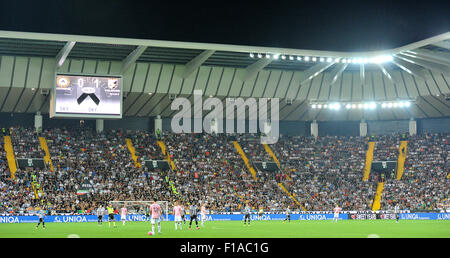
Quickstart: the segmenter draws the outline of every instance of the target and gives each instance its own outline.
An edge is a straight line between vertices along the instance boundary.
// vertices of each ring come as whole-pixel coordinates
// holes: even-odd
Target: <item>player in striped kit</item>
[[[251,210],[249,205],[247,204],[244,210],[244,225],[245,227],[247,220],[248,222],[248,226],[250,226],[250,218]]]
[[[123,226],[125,225],[127,214],[128,216],[128,211],[126,205],[124,205],[121,209],[121,220],[123,224]]]
[[[105,210],[102,205],[100,205],[96,212],[98,217],[98,226],[101,226],[103,221],[103,216],[105,212]]]
[[[157,222],[158,226],[158,234],[161,234],[161,222],[160,217],[162,217],[161,208],[159,204],[157,203],[156,199],[154,199],[154,203],[150,206],[151,216],[152,231],[151,232],[153,236],[155,233],[155,225]]]
[[[283,224],[286,220],[288,220],[290,224],[291,220],[291,215],[290,217],[291,212],[289,206],[288,206],[285,212],[286,216],[287,217],[283,220]]]
[[[394,213],[396,217],[396,223],[400,223],[399,222],[400,215],[399,217],[400,207],[398,203],[397,203],[394,208]]]
[[[42,222],[43,229],[47,228],[45,226],[44,217],[46,217],[46,211],[42,208],[41,210],[41,207],[38,207],[39,209],[38,213],[39,221],[36,227],[37,230],[39,226]]]
[[[334,216],[332,222],[338,223],[337,222],[339,218],[339,214],[341,210],[341,209],[337,204],[336,207],[334,209]]]
[[[204,203],[201,207],[201,226],[203,226],[205,221],[206,221],[206,207]]]
[[[197,230],[199,230],[198,222],[197,218],[198,214],[198,208],[195,204],[191,204],[189,212],[190,216],[189,230],[191,229],[192,221],[195,220]]]
[[[173,207],[173,212],[175,224],[175,229],[176,231],[179,224],[179,226],[181,231],[182,227],[182,208],[179,203],[180,202],[176,202],[174,208]]]

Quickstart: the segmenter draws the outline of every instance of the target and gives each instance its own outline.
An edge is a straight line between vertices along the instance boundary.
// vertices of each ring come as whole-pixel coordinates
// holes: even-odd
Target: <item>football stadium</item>
[[[2,30],[0,38],[0,238],[321,238],[450,238],[450,31],[397,48],[363,52],[345,52],[112,37],[9,31]]]

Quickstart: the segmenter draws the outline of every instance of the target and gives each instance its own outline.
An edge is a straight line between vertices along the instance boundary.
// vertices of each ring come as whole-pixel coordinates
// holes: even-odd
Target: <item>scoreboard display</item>
[[[56,74],[55,87],[53,93],[50,111],[51,117],[93,118],[122,118],[122,88],[120,76],[100,76],[61,74]]]

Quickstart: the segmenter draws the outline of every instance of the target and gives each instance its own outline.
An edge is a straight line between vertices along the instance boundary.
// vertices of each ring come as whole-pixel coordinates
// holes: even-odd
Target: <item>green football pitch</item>
[[[450,221],[437,221],[412,220],[396,222],[388,220],[374,220],[348,221],[344,220],[334,223],[327,221],[294,221],[290,223],[279,221],[253,221],[250,226],[244,226],[242,221],[208,221],[198,230],[194,227],[188,231],[188,224],[183,224],[183,229],[175,230],[174,222],[162,222],[162,233],[150,236],[146,233],[152,228],[150,222],[128,222],[123,226],[121,222],[116,222],[117,227],[109,227],[107,222],[100,226],[96,222],[80,223],[47,223],[44,230],[41,225],[38,230],[35,223],[7,224],[0,224],[0,238],[66,238],[70,237],[91,238],[366,238],[370,237],[391,238],[399,237],[410,238],[450,238]]]

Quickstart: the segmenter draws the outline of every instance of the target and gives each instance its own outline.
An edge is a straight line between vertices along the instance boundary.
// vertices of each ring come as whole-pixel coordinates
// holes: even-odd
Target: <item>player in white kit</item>
[[[124,205],[121,209],[121,220],[123,224],[123,226],[125,225],[126,217],[128,213],[126,206]]]
[[[201,209],[201,226],[203,226],[205,221],[206,221],[206,208],[205,204],[202,204]]]
[[[159,204],[157,203],[156,199],[154,199],[154,203],[150,206],[151,216],[152,231],[152,235],[156,234],[155,233],[155,225],[157,222],[158,226],[158,233],[161,234],[161,222],[160,217],[162,217],[161,208]]]
[[[339,214],[341,210],[341,209],[337,204],[336,207],[334,209],[334,217],[332,221],[333,222],[337,223],[337,222],[339,218]]]
[[[175,224],[175,230],[177,230],[179,224],[179,226],[181,231],[182,227],[182,208],[179,203],[180,202],[176,202],[174,208],[173,207],[173,212]]]

